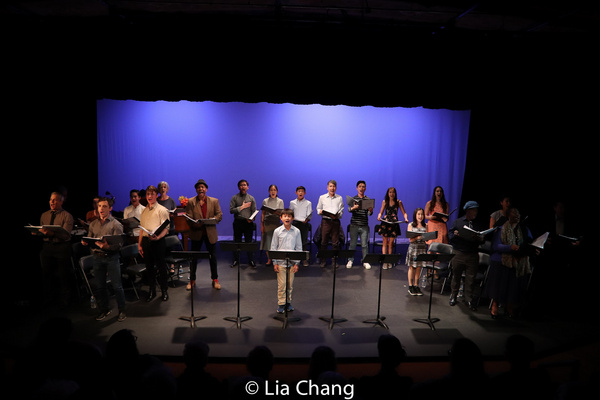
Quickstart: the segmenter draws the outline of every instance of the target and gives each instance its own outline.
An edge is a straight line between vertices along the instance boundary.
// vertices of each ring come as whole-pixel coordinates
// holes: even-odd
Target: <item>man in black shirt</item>
[[[453,307],[456,303],[463,273],[465,274],[464,283],[464,298],[466,303],[472,311],[476,309],[473,299],[473,284],[478,269],[479,261],[479,246],[483,241],[482,235],[466,235],[465,228],[478,231],[480,227],[476,226],[475,220],[477,216],[479,207],[478,203],[474,201],[469,201],[464,205],[465,215],[455,220],[449,232],[449,242],[453,246],[454,256],[451,262],[452,269],[451,292],[449,304]]]

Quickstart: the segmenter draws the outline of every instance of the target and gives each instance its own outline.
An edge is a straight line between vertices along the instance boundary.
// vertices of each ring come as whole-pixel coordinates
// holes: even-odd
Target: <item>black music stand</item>
[[[331,315],[329,318],[325,317],[320,317],[320,319],[329,322],[329,329],[332,329],[335,323],[344,322],[348,319],[340,318],[334,318],[334,305],[335,295],[336,277],[336,273],[337,257],[346,258],[351,257],[355,254],[355,250],[329,250],[320,250],[317,255],[317,258],[321,259],[328,258],[332,258],[333,272],[333,281],[332,298]]]
[[[284,315],[282,316],[278,315],[273,318],[284,322],[282,327],[284,330],[287,326],[288,322],[295,322],[301,319],[297,317],[292,318],[288,317],[288,309],[287,305],[289,304],[288,289],[290,281],[289,277],[290,275],[290,261],[291,259],[303,261],[302,260],[309,260],[309,251],[269,251],[269,256],[271,260],[280,259],[285,259],[286,265],[286,283],[285,294],[286,299]]]
[[[258,243],[254,242],[247,243],[225,242],[219,242],[221,250],[234,252],[245,251],[257,251],[258,247]],[[240,266],[238,262],[237,271],[237,317],[225,317],[224,319],[228,321],[236,322],[237,328],[240,329],[241,327],[241,323],[253,318],[249,316],[240,317]]]
[[[428,270],[431,269],[430,297],[429,300],[429,309],[427,318],[418,319],[414,319],[414,321],[428,324],[432,330],[435,330],[434,323],[439,321],[439,318],[431,318],[431,313],[432,299],[433,289],[434,275],[433,270],[435,270],[435,262],[447,262],[451,260],[454,254],[421,254],[416,257],[415,261],[420,261],[431,262],[431,266],[426,264],[425,268]]]
[[[205,251],[172,251],[171,254],[180,258],[185,258],[189,260],[191,265],[197,264],[197,259],[205,259],[210,258],[209,252]],[[203,319],[207,316],[200,316],[198,317],[194,316],[194,289],[193,286],[190,292],[191,306],[191,314],[189,317],[185,316],[180,317],[180,319],[190,321],[190,325],[193,329],[195,326],[195,322]]]
[[[363,263],[368,263],[373,264],[378,263],[380,264],[379,275],[378,302],[377,311],[377,315],[375,319],[368,320],[362,321],[365,323],[373,323],[381,326],[386,329],[390,328],[384,323],[385,317],[380,317],[381,290],[383,264],[386,263],[396,264],[400,260],[401,256],[400,254],[368,254],[363,261]]]

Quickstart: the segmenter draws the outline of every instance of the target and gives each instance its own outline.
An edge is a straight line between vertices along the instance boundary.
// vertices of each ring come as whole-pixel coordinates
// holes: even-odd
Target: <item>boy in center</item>
[[[291,304],[294,275],[298,270],[300,260],[289,260],[290,265],[287,264],[287,260],[277,259],[273,259],[274,270],[277,274],[278,290],[277,289],[278,304],[277,313],[284,313],[287,306],[287,311],[293,311],[294,309]],[[283,224],[274,230],[270,251],[302,251],[302,242],[300,230],[291,224],[294,218],[294,213],[291,209],[287,208],[282,211],[280,218]],[[289,276],[289,288],[287,280],[287,268],[291,268]],[[286,300],[286,286],[287,288],[287,303]]]

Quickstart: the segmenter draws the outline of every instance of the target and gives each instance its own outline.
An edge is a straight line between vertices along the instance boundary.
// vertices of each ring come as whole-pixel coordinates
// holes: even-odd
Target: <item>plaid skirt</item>
[[[419,255],[427,253],[427,244],[424,242],[414,242],[409,245],[405,262],[407,266],[415,268],[422,267],[426,265],[426,261],[415,261],[415,258]]]

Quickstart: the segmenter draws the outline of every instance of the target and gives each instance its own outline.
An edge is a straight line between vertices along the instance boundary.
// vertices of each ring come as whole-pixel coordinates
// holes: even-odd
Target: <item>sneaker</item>
[[[127,317],[125,312],[123,311],[121,311],[118,316],[118,322],[120,322],[124,321]]]
[[[108,316],[110,315],[112,311],[111,310],[107,310],[109,311],[101,312],[96,318],[96,320],[99,321],[103,320]]]
[[[294,311],[294,307],[290,304],[292,303],[288,303],[286,307],[287,307],[287,311],[290,312]]]
[[[423,294],[420,287],[418,286],[414,286],[414,287],[416,290],[416,295],[418,296],[422,296]]]
[[[409,286],[408,291],[409,294],[416,297],[417,293],[414,286]]]
[[[249,266],[252,268],[256,268],[256,265],[254,261],[249,261]]]
[[[278,305],[277,312],[277,313],[282,314],[285,312],[285,305]]]
[[[384,263],[382,267],[385,271],[386,270],[390,268],[390,264],[388,263]]]
[[[363,267],[368,270],[371,269],[371,265],[368,263],[363,263]]]
[[[346,268],[352,268],[353,264],[353,261],[349,260],[346,265]]]

